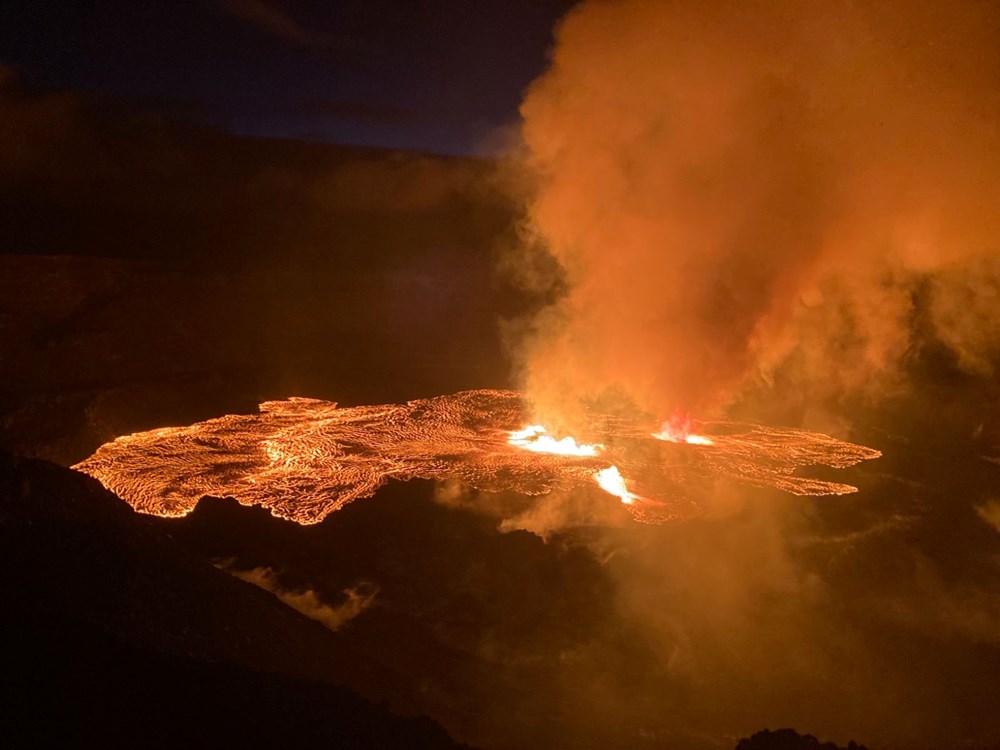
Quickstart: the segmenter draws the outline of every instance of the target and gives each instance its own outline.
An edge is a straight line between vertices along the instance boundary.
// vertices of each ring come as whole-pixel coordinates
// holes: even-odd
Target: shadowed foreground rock
[[[822,742],[812,735],[808,734],[802,735],[792,729],[786,728],[772,731],[767,729],[757,732],[749,738],[742,738],[737,745],[735,750],[845,750],[831,742]],[[860,745],[852,740],[848,744],[846,750],[868,750],[864,745]]]
[[[5,603],[4,669],[0,687],[8,737],[21,737],[27,746],[303,746],[318,742],[341,748],[397,747],[456,748],[443,729],[427,717],[404,718],[337,685],[339,675],[348,670],[356,677],[377,667],[361,664],[334,641],[331,632],[284,606],[270,595],[241,582],[186,551],[168,535],[86,477],[41,461],[16,459],[0,453],[0,593]],[[384,685],[388,674],[368,675]]]

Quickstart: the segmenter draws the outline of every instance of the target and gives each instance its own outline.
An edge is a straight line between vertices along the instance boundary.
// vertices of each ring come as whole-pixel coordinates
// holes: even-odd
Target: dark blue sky
[[[524,87],[543,70],[554,23],[574,4],[571,0],[69,0],[4,0],[0,5],[0,62],[19,68],[22,79],[31,84],[137,100],[158,111],[225,126],[235,132],[265,136],[321,139],[344,143],[410,148],[446,153],[481,153],[495,147],[497,129],[514,121]]]

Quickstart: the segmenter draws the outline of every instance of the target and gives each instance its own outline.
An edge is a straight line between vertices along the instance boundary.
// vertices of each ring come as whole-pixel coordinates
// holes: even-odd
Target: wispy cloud
[[[239,20],[254,26],[274,36],[301,47],[318,48],[342,47],[346,44],[343,37],[326,31],[313,28],[297,20],[279,3],[272,0],[216,0],[217,4],[228,13]]]
[[[273,594],[284,603],[308,617],[319,622],[332,630],[337,630],[359,615],[373,604],[378,593],[378,587],[366,582],[360,582],[343,591],[344,599],[339,605],[334,606],[324,602],[314,590],[289,589],[282,586],[275,571],[267,567],[259,567],[248,570],[240,570],[233,567],[230,561],[224,561],[216,564],[235,577],[259,587]]]
[[[976,507],[977,514],[983,521],[995,529],[1000,533],[1000,499],[992,499]]]

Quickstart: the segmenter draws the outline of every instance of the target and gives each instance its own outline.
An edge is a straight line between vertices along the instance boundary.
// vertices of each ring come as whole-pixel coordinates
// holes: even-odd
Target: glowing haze
[[[660,720],[662,747],[718,747],[756,725],[789,726],[891,746],[945,746],[961,736],[996,742],[995,711],[974,706],[980,658],[994,674],[996,634],[1000,632],[994,539],[957,574],[938,537],[942,522],[963,528],[956,549],[988,532],[992,499],[953,482],[961,470],[988,471],[959,452],[996,420],[993,407],[953,410],[954,454],[928,434],[906,434],[928,410],[929,387],[916,378],[928,350],[948,363],[934,382],[964,380],[993,394],[1000,333],[1000,6],[992,2],[904,0],[587,0],[557,27],[549,70],[529,88],[522,106],[528,240],[509,265],[530,288],[548,291],[551,304],[510,329],[536,419],[553,430],[573,431],[580,401],[632,405],[660,420],[679,411],[708,421],[724,410],[762,417],[772,411],[849,421],[848,404],[876,403],[866,416],[885,439],[886,455],[859,502],[781,504],[728,486],[713,497],[717,514],[702,521],[635,530],[625,553],[612,560],[621,611],[660,655],[624,678],[595,658],[596,687],[578,703],[582,716],[617,712],[645,728]],[[661,442],[703,462],[745,450],[748,463],[797,451],[794,434],[769,429],[743,436],[669,421],[650,430]],[[545,534],[580,517],[579,505],[566,501],[507,523]],[[632,477],[630,465],[601,476],[608,488]],[[975,502],[981,528],[962,525]],[[704,435],[713,445],[689,444],[687,435]],[[602,539],[602,561],[619,548]],[[909,419],[886,419],[894,407]]]
[[[815,392],[889,385],[911,336],[914,295],[931,276],[930,326],[972,366],[983,363],[982,350],[995,346],[1000,320],[995,306],[970,309],[960,301],[998,292],[998,267],[980,259],[996,255],[1000,222],[995,200],[1000,190],[999,69],[996,5],[982,2],[929,3],[911,0],[832,2],[597,0],[583,3],[558,26],[550,70],[532,85],[522,106],[524,145],[531,179],[530,228],[563,270],[565,293],[533,321],[523,347],[527,391],[545,416],[566,414],[576,402],[617,388],[650,412],[663,415],[681,407],[701,416],[729,404],[749,385],[767,381],[781,365]],[[973,268],[958,279],[934,276],[945,268]]]

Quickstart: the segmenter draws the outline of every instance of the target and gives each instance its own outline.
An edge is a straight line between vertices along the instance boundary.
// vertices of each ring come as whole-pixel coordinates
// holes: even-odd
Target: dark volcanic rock
[[[202,746],[209,743],[297,746],[321,740],[341,747],[455,747],[444,731],[427,718],[404,719],[334,684],[345,671],[384,686],[392,684],[392,674],[374,673],[337,642],[334,634],[279,603],[273,596],[233,578],[182,548],[168,535],[85,476],[43,462],[0,456],[0,589],[6,612],[3,699],[10,733],[31,739],[30,744]]]
[[[792,729],[786,728],[772,731],[767,729],[757,732],[749,738],[742,738],[737,745],[735,750],[845,750],[831,742],[820,742],[815,736],[808,734],[802,735]],[[866,746],[857,744],[853,740],[848,743],[847,750],[867,750]]]
[[[614,628],[594,647],[592,638],[614,613],[613,590],[597,559],[580,543],[561,538],[546,541],[525,531],[497,532],[495,518],[435,503],[433,483],[416,479],[407,483],[390,482],[373,498],[355,502],[318,524],[305,526],[272,517],[265,509],[240,506],[234,499],[205,498],[187,518],[153,520],[198,555],[230,561],[234,569],[270,568],[283,589],[315,592],[322,601],[335,605],[349,588],[364,584],[377,590],[374,604],[336,634],[359,658],[384,664],[403,677],[416,710],[434,717],[459,739],[494,748],[600,748],[621,746],[633,740],[629,725],[596,726],[564,703],[566,692],[556,688],[587,661],[561,656],[599,647],[601,663],[629,675],[650,656],[627,628]],[[346,686],[357,687],[345,676]]]
[[[118,115],[103,116],[86,106],[72,106],[64,118],[70,141],[45,133],[21,132],[37,158],[27,160],[23,170],[0,164],[0,448],[71,465],[119,434],[253,410],[259,401],[299,394],[348,403],[382,403],[467,389],[505,385],[507,368],[497,326],[498,313],[511,318],[522,312],[523,296],[493,274],[495,247],[512,241],[518,214],[491,178],[498,166],[491,161],[252,138]],[[0,123],[11,113],[9,98],[0,90]]]

